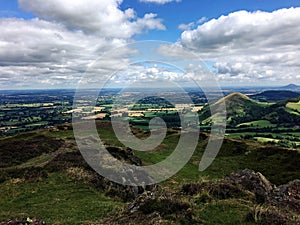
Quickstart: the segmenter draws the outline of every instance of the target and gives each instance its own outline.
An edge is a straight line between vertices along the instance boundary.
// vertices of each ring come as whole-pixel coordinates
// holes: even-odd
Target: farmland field
[[[259,120],[257,121],[253,121],[245,123],[238,124],[237,127],[249,126],[252,127],[261,127],[259,128],[268,127],[275,127],[276,125],[271,123],[270,121],[266,120]]]
[[[296,103],[295,102],[291,102],[287,103],[286,107],[297,111],[300,112],[300,101]]]

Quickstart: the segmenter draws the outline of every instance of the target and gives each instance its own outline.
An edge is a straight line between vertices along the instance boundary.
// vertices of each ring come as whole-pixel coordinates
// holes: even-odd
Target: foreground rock
[[[97,225],[104,224],[110,224],[114,225],[119,224],[142,224],[147,225],[170,224],[200,224],[201,221],[199,221],[195,218],[193,208],[191,202],[183,201],[178,195],[174,194],[166,194],[161,190],[157,190],[153,192],[148,191],[138,196],[133,202],[129,203],[127,208],[122,214],[117,217],[112,216],[107,218],[103,220]]]
[[[57,155],[52,161],[45,165],[44,170],[48,172],[53,172],[66,171],[70,178],[76,181],[84,182],[91,185],[97,189],[103,191],[106,195],[114,197],[119,197],[125,201],[131,201],[140,194],[145,191],[149,191],[154,189],[156,185],[142,186],[127,186],[116,183],[111,181],[95,172],[86,162],[83,158],[80,152],[78,150],[69,152],[62,154]],[[115,157],[124,162],[135,165],[140,166],[142,163],[138,157],[134,155],[132,150],[128,148],[123,149],[118,147],[108,147],[107,150]],[[142,173],[136,177],[133,172],[129,171],[125,171],[124,177],[128,178],[129,176],[132,180],[142,178],[151,180],[152,179],[148,174]]]
[[[288,183],[289,184],[282,185],[276,188],[271,192],[267,202],[268,204],[282,208],[286,208],[296,213],[300,214],[300,180],[295,180]]]
[[[300,180],[295,180],[283,185],[277,186],[268,181],[261,173],[246,169],[231,174],[218,182],[209,182],[197,184],[187,184],[182,186],[182,192],[189,195],[194,195],[207,192],[213,197],[218,199],[241,198],[253,201],[257,205],[250,211],[247,219],[253,221],[260,225],[272,225],[276,224],[281,225],[300,225]]]

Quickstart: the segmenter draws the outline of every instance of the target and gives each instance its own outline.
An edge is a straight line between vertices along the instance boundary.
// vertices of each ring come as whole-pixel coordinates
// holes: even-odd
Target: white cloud
[[[261,85],[272,84],[272,82],[297,82],[296,74],[299,74],[300,62],[300,8],[291,8],[268,12],[259,11],[253,12],[242,11],[234,12],[206,22],[191,30],[186,30],[182,33],[179,41],[174,46],[164,46],[165,55],[170,51],[174,55],[174,49],[183,48],[194,52],[205,61],[216,62],[214,66],[219,71],[219,77],[223,79],[225,74],[228,82],[236,82],[237,78],[242,82]],[[260,83],[262,79],[266,83]],[[272,74],[269,73],[272,69]]]
[[[299,23],[300,19],[300,8],[291,8],[289,9],[283,9],[269,13],[260,11],[254,12],[241,11],[232,13],[227,16],[221,16],[220,18],[211,20],[199,26],[195,30],[183,32],[181,36],[181,43],[185,46],[192,49],[208,49],[220,51],[220,48],[225,49],[243,50],[244,48],[253,47],[253,48],[260,47],[260,51],[268,51],[268,48],[275,45],[282,46],[299,43],[300,38],[298,34],[300,29]]]
[[[189,30],[195,26],[195,24],[196,23],[192,22],[188,24],[179,24],[178,29],[183,30]]]
[[[156,18],[157,15],[152,13],[146,14],[141,18],[137,18],[135,11],[130,8],[124,11],[119,9],[119,6],[123,0],[88,0],[84,1],[80,0],[46,0],[48,1],[40,0],[19,0],[20,7],[37,15],[39,18],[63,24],[69,28],[82,31],[89,34],[98,34],[106,37],[125,38],[130,38],[133,34],[138,34],[150,29],[157,29],[164,30],[165,28],[160,19]]]
[[[207,18],[206,17],[202,17],[195,23],[196,22],[191,22],[187,24],[185,24],[183,23],[178,26],[178,29],[183,30],[189,30],[194,29],[197,24],[201,24],[207,20]]]
[[[197,22],[197,24],[201,24],[207,20],[207,18],[205,17],[201,17]]]
[[[39,17],[30,20],[15,18],[0,18],[0,88],[7,88],[12,89],[16,87],[37,87],[41,88],[52,87],[75,87],[80,78],[89,64],[95,60],[105,52],[130,42],[133,35],[141,33],[153,29],[163,29],[165,28],[160,19],[156,18],[155,14],[145,14],[142,18],[138,18],[134,10],[130,9],[123,11],[119,9],[120,0],[89,0],[85,1],[77,0],[67,1],[49,0],[45,1],[39,0],[19,0],[20,7],[33,13]],[[105,66],[97,73],[98,77],[102,74],[114,69],[117,65],[116,58],[120,56],[120,54],[104,60]],[[91,73],[91,77],[96,75]],[[122,54],[123,57],[126,53]]]
[[[140,0],[140,2],[149,3],[151,3],[162,4],[160,5],[172,2],[181,2],[181,0]]]
[[[38,86],[39,82],[44,83],[43,80],[49,80],[47,84],[57,84],[58,80],[50,78],[54,76],[70,77],[68,81],[60,80],[62,85],[67,86],[75,83],[79,78],[89,64],[105,51],[126,43],[126,41],[121,39],[113,39],[109,40],[105,38],[90,35],[86,35],[80,31],[72,31],[59,24],[38,19],[27,20],[15,19],[0,19],[1,32],[0,33],[0,77],[5,76],[10,76],[9,88],[14,88],[13,84],[22,81],[25,86]],[[7,82],[0,82],[2,87],[7,86]]]

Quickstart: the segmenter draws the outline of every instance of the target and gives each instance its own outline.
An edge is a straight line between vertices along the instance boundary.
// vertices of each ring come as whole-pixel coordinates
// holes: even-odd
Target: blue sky
[[[157,13],[159,17],[163,19],[168,31],[151,31],[146,34],[139,35],[138,39],[147,40],[151,39],[156,40],[177,41],[182,31],[178,29],[178,25],[184,23],[186,24],[197,21],[203,17],[207,18],[207,20],[220,17],[222,15],[241,10],[254,11],[259,10],[271,12],[277,9],[295,7],[300,6],[300,0],[276,0],[272,1],[268,0],[183,0],[180,2],[171,2],[163,5],[151,3],[146,3],[135,0],[124,0],[121,6],[122,10],[131,7],[135,9],[140,17],[146,13],[152,12]]]
[[[163,31],[152,30],[144,34],[136,35],[136,40],[152,40],[177,41],[182,31],[177,27],[182,23],[186,24],[197,21],[202,18],[205,17],[207,21],[211,19],[220,17],[222,15],[241,10],[254,11],[259,10],[271,12],[277,9],[284,8],[296,7],[300,6],[300,0],[277,0],[273,1],[265,0],[190,0],[183,0],[179,2],[173,2],[162,4],[140,2],[139,0],[124,0],[120,6],[121,9],[125,10],[128,8],[133,8],[140,17],[147,13],[156,13],[161,18],[162,18],[167,30]],[[35,18],[34,14],[25,11],[18,7],[18,0],[0,0],[0,17],[15,17],[28,19]]]
[[[278,0],[274,1],[256,0],[114,0],[0,0],[0,89],[45,88],[75,87],[83,73],[94,60],[102,54],[122,45],[137,41],[150,40],[169,41],[169,46],[163,46],[163,54],[180,54],[184,51],[192,52],[205,61],[213,71],[220,85],[227,86],[252,86],[277,85],[293,83],[299,83],[300,73],[300,0]],[[193,65],[186,68],[186,76],[195,79],[202,79],[200,71],[196,70],[197,66]],[[115,57],[106,60],[105,71],[110,64],[110,70],[114,70],[119,63]],[[146,68],[147,76],[155,76],[166,73],[157,68]],[[168,73],[168,79],[179,77]],[[149,75],[150,71],[157,73]],[[191,71],[192,66],[195,70]]]

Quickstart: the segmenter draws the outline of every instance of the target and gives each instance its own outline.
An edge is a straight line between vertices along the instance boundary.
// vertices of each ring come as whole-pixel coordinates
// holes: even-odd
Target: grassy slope
[[[289,102],[286,104],[286,108],[287,112],[288,112],[295,115],[300,116],[300,101],[298,102]]]
[[[298,148],[300,143],[297,139],[287,135],[287,132],[283,129],[290,129],[297,126],[294,126],[300,123],[300,112],[296,110],[299,106],[299,98],[282,101],[275,103],[262,103],[251,99],[245,95],[236,92],[228,95],[211,106],[212,107],[219,108],[221,102],[225,102],[227,113],[227,127],[228,127],[234,130],[228,132],[228,136],[242,138],[246,136],[251,136],[252,139],[267,143],[272,143],[280,146]],[[200,113],[200,120],[204,125],[210,123],[211,119],[209,107],[205,107]],[[264,131],[259,129],[269,129],[269,132]],[[250,134],[251,128],[255,133]],[[273,134],[271,129],[276,129]],[[275,134],[274,139],[270,136]]]
[[[1,184],[0,185],[0,221],[10,218],[21,217],[36,217],[41,218],[49,223],[69,225],[73,225],[82,224],[83,222],[92,221],[107,216],[115,210],[119,210],[124,205],[122,202],[112,199],[82,183],[76,183],[64,174],[62,173],[54,173],[43,179],[38,182],[30,182],[19,179],[14,179]]]
[[[260,126],[266,126],[261,121],[270,122],[269,126],[274,126],[271,124],[282,125],[286,127],[290,127],[294,124],[298,124],[300,120],[299,115],[299,102],[280,101],[276,103],[266,103],[258,102],[238,92],[235,92],[228,95],[210,106],[211,108],[215,108],[217,112],[221,105],[221,102],[225,102],[226,106],[227,121],[227,125],[234,127],[244,125],[250,125],[252,124]],[[199,113],[200,120],[203,124],[207,124],[211,122],[210,108],[207,106]]]
[[[12,179],[0,184],[0,221],[13,217],[21,217],[34,216],[55,224],[93,224],[92,221],[97,221],[110,214],[117,215],[125,205],[118,199],[110,198],[83,182],[74,180],[71,176],[64,171],[48,173],[48,177],[39,177],[35,179]],[[202,134],[197,148],[191,160],[180,172],[160,185],[164,191],[171,193],[179,192],[182,184],[193,182],[198,183],[205,180],[217,180],[238,169],[250,168],[263,173],[273,182],[277,184],[285,183],[290,180],[300,177],[299,163],[299,152],[271,146],[265,146],[257,143],[231,139],[226,139],[220,152],[213,164],[204,172],[198,172],[198,165],[202,154],[207,142],[207,135]],[[211,202],[193,202],[198,199],[183,199],[193,205],[194,215],[203,224],[254,224],[254,222],[245,223],[245,218],[250,209],[255,206],[251,202],[240,199],[230,199],[222,200],[216,199]],[[151,152],[136,152],[146,165],[163,160],[172,152],[178,141],[179,135],[174,131],[170,131],[164,143]],[[122,146],[116,139],[111,128],[108,123],[101,123],[98,127],[101,138],[107,143],[117,146]],[[51,160],[50,153],[41,154],[19,165],[21,169],[34,164],[43,165],[47,160]],[[46,137],[67,140],[72,140],[72,132],[67,130],[56,132],[37,132]],[[143,136],[148,135],[139,129],[133,129],[137,136]],[[23,136],[17,136],[14,140],[24,140]]]
[[[254,120],[258,120],[261,119],[268,104],[262,103],[257,102],[242,94],[237,92],[235,92],[228,95],[222,99],[211,105],[210,107],[215,109],[216,113],[221,106],[224,101],[226,105],[227,124],[230,125],[235,126],[241,123],[246,122],[250,122]],[[205,107],[200,113],[200,121],[205,124],[211,122],[209,107]]]
[[[238,124],[237,127],[245,126],[250,127],[257,127],[261,128],[268,127],[275,127],[276,125],[269,122],[271,121],[265,120],[255,120],[257,121],[253,121],[245,123]]]
[[[1,152],[6,153],[9,149],[13,149],[14,155],[8,155],[12,158],[17,157],[13,161],[18,163],[6,163],[0,170],[1,175],[0,192],[0,221],[6,220],[10,218],[35,217],[41,218],[49,223],[68,225],[73,225],[87,223],[109,215],[120,210],[124,207],[124,203],[121,199],[105,196],[103,192],[97,190],[83,180],[77,179],[68,174],[66,170],[62,170],[57,172],[44,172],[44,166],[52,161],[56,156],[74,151],[74,141],[72,141],[72,131],[65,130],[53,132],[44,131],[30,132],[1,140]],[[19,177],[8,179],[5,175],[7,171],[12,171],[8,176]],[[20,149],[13,146],[19,143],[23,143]],[[33,146],[34,151],[31,151]]]
[[[287,103],[287,107],[298,111],[300,112],[300,101],[298,102],[289,102]]]

